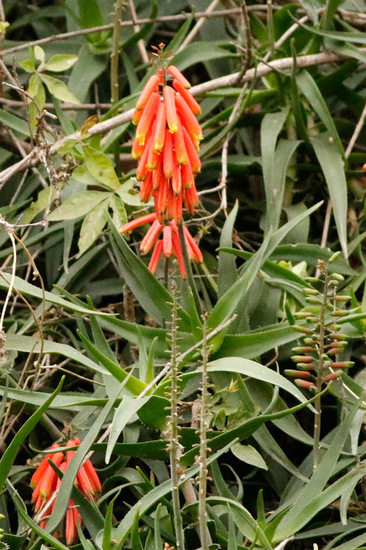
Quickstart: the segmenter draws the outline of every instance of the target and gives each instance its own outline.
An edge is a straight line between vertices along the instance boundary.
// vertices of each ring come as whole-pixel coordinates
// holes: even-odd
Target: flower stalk
[[[346,337],[339,332],[340,327],[337,323],[337,319],[348,312],[344,309],[340,309],[350,300],[350,296],[346,296],[337,294],[337,287],[344,277],[336,273],[329,274],[328,269],[323,260],[318,260],[317,272],[320,277],[308,277],[305,281],[313,286],[304,289],[307,305],[304,310],[295,313],[294,317],[306,322],[310,326],[294,325],[294,329],[304,334],[303,345],[293,348],[294,354],[291,359],[296,363],[297,370],[289,369],[284,372],[287,376],[295,378],[294,382],[298,387],[312,391],[318,398],[314,401],[315,415],[313,434],[314,439],[313,458],[313,468],[317,468],[321,459],[321,420],[322,408],[320,395],[324,384],[328,384],[341,376],[341,369],[352,367],[354,363],[350,361],[340,361],[337,356],[343,352],[347,342]],[[339,255],[335,254],[329,261],[329,265]]]
[[[32,502],[41,528],[45,529],[48,519],[54,508],[62,481],[57,475],[51,463],[58,467],[64,475],[75,453],[75,450],[61,451],[56,450],[61,446],[56,442],[50,449],[56,452],[47,454],[33,474],[31,480],[30,485],[33,490],[32,497]],[[101,483],[93,465],[89,459],[78,470],[75,482],[76,485],[89,501],[93,500],[97,501],[97,497],[101,492]],[[72,499],[70,499],[66,515],[64,531],[65,538],[67,545],[73,544],[77,539],[77,526],[81,521],[81,516]],[[70,440],[66,443],[66,447],[72,447],[80,445],[81,441],[78,437]],[[58,532],[53,535],[58,539],[59,535]]]
[[[171,328],[171,361],[170,380],[171,384],[170,393],[170,398],[171,404],[170,408],[169,431],[169,442],[168,446],[170,459],[172,490],[173,518],[176,538],[176,546],[177,550],[184,550],[185,546],[184,539],[183,523],[180,504],[179,483],[184,472],[180,465],[181,447],[179,441],[179,416],[178,409],[179,401],[178,394],[179,390],[178,385],[178,377],[179,373],[178,366],[178,357],[179,353],[177,336],[178,324],[178,303],[176,295],[176,289],[174,284],[173,293],[172,315]]]

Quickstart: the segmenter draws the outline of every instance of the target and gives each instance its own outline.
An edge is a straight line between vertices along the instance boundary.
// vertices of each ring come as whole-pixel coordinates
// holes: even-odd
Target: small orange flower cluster
[[[58,491],[61,485],[61,480],[49,463],[49,459],[59,468],[62,473],[65,473],[75,453],[73,450],[66,451],[66,457],[64,452],[59,452],[55,449],[61,447],[57,442],[50,447],[56,451],[46,455],[32,476],[30,485],[33,490],[32,496],[32,500],[39,519],[41,528],[44,529],[47,523],[47,517],[51,514],[54,508]],[[89,500],[93,499],[96,500],[97,494],[101,492],[101,484],[98,476],[90,460],[87,460],[78,471],[76,478],[76,485],[86,497]],[[77,525],[81,520],[81,516],[72,499],[70,499],[68,509],[66,514],[65,535],[66,543],[69,545],[74,543],[77,537]],[[80,445],[81,441],[78,437],[70,440],[66,443],[66,447],[72,447]],[[53,534],[57,538],[58,534]]]
[[[132,157],[139,160],[136,176],[141,182],[140,195],[142,202],[147,202],[154,196],[156,215],[161,224],[165,217],[177,223],[181,223],[183,203],[191,215],[198,204],[198,199],[194,178],[201,168],[201,162],[197,153],[202,134],[202,130],[195,116],[201,112],[200,106],[188,90],[190,84],[175,66],[171,65],[165,70],[159,69],[157,74],[150,77],[137,102],[132,121],[137,124],[136,135],[132,148]],[[173,87],[167,84],[165,80],[168,73],[173,79]]]
[[[178,227],[173,219],[168,225],[163,225],[158,219],[156,213],[154,213],[138,218],[122,226],[121,232],[128,232],[145,223],[152,223],[141,243],[140,249],[143,254],[147,254],[155,246],[148,268],[155,274],[162,252],[168,259],[173,252],[177,259],[182,278],[186,278],[186,271],[178,233]],[[190,260],[199,263],[203,262],[203,256],[197,244],[185,226],[183,226],[184,236],[188,254]],[[162,239],[159,238],[162,233]]]

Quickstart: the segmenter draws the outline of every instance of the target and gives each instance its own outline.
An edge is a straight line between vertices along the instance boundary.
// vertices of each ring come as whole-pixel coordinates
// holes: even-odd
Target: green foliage
[[[207,18],[201,17],[211,2],[186,2],[75,0],[36,3],[8,1],[0,28],[2,58],[0,171],[0,287],[2,308],[0,312],[0,550],[67,549],[62,519],[72,498],[82,517],[75,548],[106,550],[179,548],[184,550],[314,548],[353,550],[366,546],[364,490],[366,447],[363,441],[365,399],[364,336],[366,323],[365,192],[365,26],[365,2],[305,0],[293,3],[221,2]],[[199,119],[205,135],[199,151],[203,167],[196,179],[200,203],[193,217],[184,211],[184,221],[202,250],[204,259],[183,281],[174,255],[152,274],[138,248],[148,226],[120,235],[120,226],[153,210],[154,200],[142,204],[131,151],[134,135],[130,117],[138,96],[155,69],[150,66],[151,47],[163,43],[193,86],[191,90],[203,108]],[[45,526],[34,513],[29,484],[34,468],[55,440],[62,445],[76,435],[82,441],[65,473],[53,467],[63,482]],[[300,358],[310,355],[326,367],[316,390],[298,387],[285,374],[294,371],[292,347]],[[74,482],[79,468],[90,455],[104,487],[98,501],[89,501]],[[337,281],[330,301],[325,296],[321,317],[316,278],[323,261]],[[348,371],[326,384],[331,362],[347,364]],[[111,87],[119,90],[119,101],[111,103]],[[115,9],[122,7],[122,24],[114,20]],[[298,358],[299,372],[312,377]],[[117,75],[111,69],[111,58],[118,61]],[[322,430],[313,429],[320,414]]]

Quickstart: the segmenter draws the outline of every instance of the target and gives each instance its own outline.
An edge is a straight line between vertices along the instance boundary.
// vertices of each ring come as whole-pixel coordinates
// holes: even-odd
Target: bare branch
[[[249,69],[242,78],[242,83],[248,82],[256,78],[265,76],[276,70],[284,70],[291,69],[293,65],[293,58],[289,57],[273,61],[267,64],[260,63],[257,68]],[[297,58],[296,63],[297,68],[304,68],[320,64],[333,63],[349,58],[349,56],[330,52],[323,52],[325,53],[313,54],[304,56]],[[217,89],[237,85],[238,72],[197,85],[191,88],[191,91],[194,96],[201,95]],[[38,165],[41,161],[39,157],[39,151],[36,147],[32,152],[19,162],[8,168],[0,172],[0,184],[7,181],[14,175],[25,168]],[[132,120],[133,109],[132,109],[95,125],[89,129],[89,135],[103,134],[123,124]],[[61,139],[52,144],[49,151],[50,155],[56,154],[58,150],[68,139],[81,139],[81,133],[78,131]],[[366,53],[366,48],[360,48],[359,52]]]

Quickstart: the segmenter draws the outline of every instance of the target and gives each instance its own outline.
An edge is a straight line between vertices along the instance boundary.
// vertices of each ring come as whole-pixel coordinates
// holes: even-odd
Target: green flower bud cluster
[[[322,260],[318,260],[318,270],[319,276],[305,278],[306,283],[310,286],[304,288],[306,306],[300,311],[296,312],[294,316],[298,323],[292,326],[295,330],[304,335],[302,339],[303,344],[293,348],[292,360],[296,365],[296,369],[285,370],[285,374],[293,379],[297,386],[315,392],[321,391],[322,384],[326,384],[341,376],[341,371],[353,366],[354,362],[340,360],[338,356],[343,352],[347,344],[347,336],[341,333],[338,319],[347,315],[351,312],[345,308],[351,297],[345,294],[338,293],[338,286],[345,280],[341,274],[328,272],[328,268]]]

